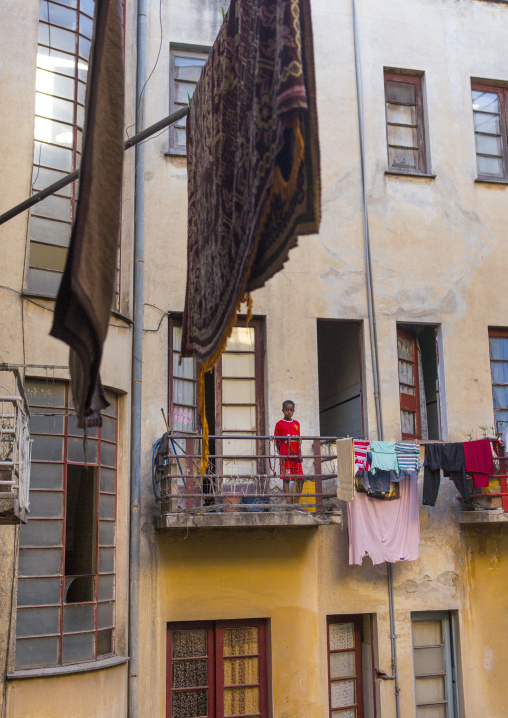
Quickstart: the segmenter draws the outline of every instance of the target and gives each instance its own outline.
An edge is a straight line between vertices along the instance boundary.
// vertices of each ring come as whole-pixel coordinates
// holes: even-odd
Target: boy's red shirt
[[[294,419],[290,421],[282,419],[276,423],[274,434],[275,437],[300,436],[300,423],[294,420]],[[299,457],[300,453],[300,449],[299,442],[295,441],[276,441],[276,445],[280,455],[283,456],[290,456]]]

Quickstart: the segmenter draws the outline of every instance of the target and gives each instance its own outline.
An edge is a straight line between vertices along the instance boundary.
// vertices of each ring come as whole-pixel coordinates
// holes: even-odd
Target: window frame
[[[326,626],[327,636],[327,665],[328,669],[327,676],[328,686],[329,714],[329,718],[333,718],[333,712],[338,711],[352,709],[356,711],[356,718],[364,718],[363,689],[362,643],[362,636],[361,632],[362,628],[363,614],[347,614],[343,615],[337,615],[327,616]],[[356,703],[350,706],[344,706],[332,708],[332,691],[331,663],[330,658],[332,653],[344,652],[352,649],[340,649],[332,651],[330,647],[330,625],[335,624],[344,624],[353,622],[355,643],[354,649],[355,657],[355,666],[356,674],[354,678],[356,682],[355,687]],[[351,677],[346,676],[341,679],[346,680]]]
[[[185,381],[193,382],[195,386],[195,404],[189,405],[185,405],[174,401],[173,385],[175,378],[173,370],[173,360],[175,351],[174,344],[173,330],[175,327],[182,328],[182,323],[183,317],[181,314],[169,313],[168,338],[168,422],[170,430],[174,433],[187,434],[191,437],[200,433],[200,419],[198,401],[198,379],[200,363],[194,359],[195,370],[194,371],[194,379],[185,379]],[[175,405],[192,409],[194,412],[194,423],[195,429],[192,431],[174,430],[173,425],[173,414]]]
[[[494,328],[489,328],[488,332],[489,346],[489,363],[492,392],[492,401],[494,421],[494,427],[497,434],[501,434],[508,426],[508,420],[496,420],[496,411],[508,411],[508,407],[504,408],[495,406],[494,386],[508,386],[508,384],[493,381],[492,370],[492,362],[506,362],[508,365],[508,360],[492,360],[490,353],[490,338],[499,338],[508,339],[508,329]],[[502,424],[502,428],[498,429],[498,421]]]
[[[476,174],[476,179],[484,181],[501,182],[508,180],[508,87],[500,84],[471,80],[471,92],[476,91],[494,93],[498,94],[499,102],[500,132],[502,147],[503,175],[498,175],[480,174],[478,167],[478,155],[490,157],[484,153],[478,153],[476,149],[476,136],[477,132],[475,128],[474,119],[473,99],[471,96],[471,104],[473,127],[473,137],[475,158]],[[507,0],[502,1],[508,2]]]
[[[269,683],[268,676],[269,658],[268,654],[269,640],[269,619],[243,619],[199,621],[167,622],[166,647],[166,718],[172,718],[172,665],[173,661],[172,650],[172,631],[183,630],[206,629],[207,633],[208,661],[207,671],[208,709],[208,718],[224,718],[224,687],[224,673],[223,630],[230,628],[258,628],[258,637],[259,653],[255,655],[259,658],[259,691],[260,705],[259,718],[269,718]],[[246,688],[252,684],[245,684]]]
[[[400,373],[398,370],[399,398],[401,429],[401,435],[403,440],[420,440],[422,435],[421,424],[420,387],[418,363],[417,334],[407,331],[397,326],[397,366],[399,370],[401,358],[398,352],[398,338],[403,338],[412,342],[413,352],[413,364],[414,395],[407,394],[400,391],[401,384],[400,377]],[[415,413],[415,426],[416,434],[407,433],[402,430],[402,412],[403,410]],[[404,360],[408,363],[410,361]]]
[[[97,461],[88,461],[88,466],[96,468],[95,506],[96,512],[94,523],[95,538],[94,542],[93,573],[80,575],[91,577],[93,584],[93,599],[66,603],[66,579],[74,577],[65,574],[65,560],[67,493],[67,480],[68,468],[72,466],[83,467],[83,461],[69,461],[68,440],[82,440],[83,435],[69,427],[69,418],[73,416],[70,387],[66,381],[53,382],[63,388],[64,404],[31,404],[31,421],[42,413],[63,417],[62,429],[53,433],[46,431],[30,431],[35,443],[38,437],[62,437],[62,458],[46,459],[32,457],[32,465],[53,466],[62,466],[62,479],[61,488],[30,486],[30,495],[33,499],[35,494],[62,495],[61,516],[28,516],[27,528],[32,521],[61,523],[59,544],[52,540],[43,544],[25,543],[20,535],[19,553],[45,550],[60,551],[59,573],[35,573],[21,574],[18,570],[18,590],[20,581],[25,582],[35,580],[53,579],[59,581],[58,602],[46,603],[17,603],[17,619],[22,611],[38,609],[52,609],[58,611],[58,632],[16,636],[16,648],[20,641],[49,638],[57,638],[57,663],[41,662],[28,665],[16,665],[15,672],[40,668],[65,667],[70,665],[91,663],[114,656],[116,652],[116,604],[117,598],[116,575],[117,563],[116,546],[118,463],[118,398],[115,394],[115,408],[108,407],[104,413],[107,418],[115,421],[115,440],[103,437],[103,428],[96,428],[96,436],[89,437],[96,445]],[[63,645],[65,636],[93,634],[93,657],[63,662]],[[79,605],[93,607],[93,629],[64,631],[64,615],[66,607]],[[99,628],[99,605],[112,603],[111,626]],[[100,631],[111,631],[111,651],[97,654]],[[112,576],[112,597],[100,598],[99,579],[104,576]],[[100,570],[101,549],[112,549],[113,561],[112,570]],[[101,486],[101,473],[103,469],[115,471],[113,491]],[[101,496],[113,497],[113,518],[101,515]],[[114,466],[101,461],[101,451],[103,443],[114,447]],[[111,543],[101,541],[101,524],[113,524]],[[47,386],[54,384],[40,379],[29,379],[28,382],[38,382]]]
[[[387,167],[389,172],[427,175],[429,171],[426,142],[425,115],[423,101],[423,90],[422,81],[424,72],[398,71],[392,68],[384,68],[384,75],[385,125],[387,156]],[[408,167],[400,165],[392,165],[390,162],[390,147],[400,147],[389,143],[388,129],[390,125],[413,127],[412,125],[406,125],[398,123],[391,123],[388,119],[388,104],[399,104],[406,105],[409,103],[395,103],[388,100],[387,91],[387,82],[393,82],[410,83],[415,86],[417,127],[418,147],[418,167]]]
[[[178,109],[186,105],[176,101],[175,83],[179,81],[175,76],[175,56],[205,60],[211,50],[211,46],[189,45],[181,43],[170,43],[169,93],[169,114],[174,113]],[[187,157],[186,149],[176,147],[175,134],[175,129],[184,129],[186,127],[177,123],[169,127],[168,155],[171,155]],[[184,80],[188,83],[194,81]]]

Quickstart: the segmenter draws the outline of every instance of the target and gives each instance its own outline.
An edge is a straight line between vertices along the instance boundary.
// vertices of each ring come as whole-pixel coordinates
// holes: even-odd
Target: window
[[[77,428],[68,384],[38,380],[27,380],[26,387],[31,409],[30,430],[33,439],[31,473],[29,522],[20,528],[16,657],[16,669],[65,664],[91,660],[114,653],[116,472],[117,402],[115,395],[107,391],[109,406],[104,412],[102,428],[88,429],[88,466],[84,466],[83,431]]]
[[[507,137],[507,98],[508,88],[504,88],[472,83],[472,96],[477,166],[478,178],[508,178]]]
[[[408,170],[413,172],[426,173],[427,169],[425,142],[422,90],[422,74],[405,74],[385,70],[384,76],[385,84],[388,161],[389,168],[393,170]]]
[[[167,701],[166,718],[182,718],[205,717],[213,718],[236,717],[268,718],[267,673],[267,621],[254,619],[242,621],[226,621],[169,624],[167,636]]]
[[[329,718],[374,718],[376,711],[376,701],[374,689],[373,624],[371,615],[329,616],[327,620],[328,644],[329,704]]]
[[[489,332],[489,345],[494,411],[495,428],[497,432],[501,433],[507,428],[508,424],[508,330],[497,330],[491,329]]]
[[[211,48],[207,47],[197,47],[181,45],[171,43],[170,56],[170,114],[187,105],[194,92],[197,83],[200,77],[202,68],[206,61],[207,55]],[[186,155],[186,117],[170,128],[170,138],[169,153],[174,154]]]
[[[459,718],[458,708],[455,651],[453,636],[453,618],[449,613],[425,612],[412,614],[412,632],[416,709],[416,718]]]
[[[79,167],[81,157],[87,75],[92,35],[95,0],[39,0],[39,35],[37,55],[34,145],[32,184],[33,192],[36,193]],[[65,264],[72,226],[75,216],[79,182],[73,182],[39,203],[31,210],[28,289],[32,293],[53,297],[57,294]],[[119,290],[119,275],[115,287],[115,306],[118,310]]]
[[[439,394],[439,371],[437,345],[438,328],[433,326],[397,325],[397,344],[401,429],[402,439],[441,439],[440,401]]]

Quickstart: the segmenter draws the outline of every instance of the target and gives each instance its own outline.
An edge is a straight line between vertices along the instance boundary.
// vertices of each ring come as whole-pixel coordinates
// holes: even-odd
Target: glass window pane
[[[108,441],[115,442],[116,440],[116,420],[107,416],[103,416],[103,423],[101,431],[101,438]]]
[[[422,648],[414,647],[414,663],[415,675],[423,675],[445,673],[445,664],[444,647],[428,647]]]
[[[81,35],[79,37],[79,56],[88,61],[90,53],[91,45],[91,41]]]
[[[188,97],[192,97],[196,86],[194,83],[186,82],[175,81],[175,99],[177,102],[186,103],[188,102]]]
[[[65,176],[65,173],[35,165],[33,169],[32,177],[33,187],[36,190],[41,190],[61,179]],[[59,194],[71,197],[71,191],[72,183],[64,187],[59,190]],[[42,239],[42,236],[37,238]]]
[[[114,548],[100,548],[99,553],[99,573],[112,573],[114,570]]]
[[[105,494],[101,494],[99,503],[100,509],[100,519],[115,519],[115,497],[111,495]]]
[[[481,113],[474,112],[474,126],[476,131],[496,135],[500,135],[500,119],[498,115]]]
[[[32,434],[38,433],[59,434],[63,434],[64,426],[64,419],[63,415],[57,416],[43,416],[41,411],[41,415],[39,415],[32,413],[29,420],[30,432]],[[49,411],[44,413],[50,413]]]
[[[31,468],[30,483],[31,488],[63,489],[63,466],[56,464],[38,464],[32,462]],[[33,518],[32,512],[30,518]]]
[[[112,649],[113,633],[112,628],[107,630],[99,631],[97,635],[97,656],[106,655],[112,653]]]
[[[208,694],[207,690],[191,690],[185,691],[172,692],[172,708],[174,718],[194,718],[208,715]]]
[[[88,75],[89,65],[87,62],[80,58],[79,60],[78,58],[78,79],[85,83],[86,83]]]
[[[177,661],[173,662],[172,667],[173,688],[179,688],[205,686],[208,684],[208,663],[206,659],[201,660],[195,660]]]
[[[113,444],[109,444],[101,441],[101,465],[113,466],[114,467],[116,463],[116,446]]]
[[[114,522],[110,521],[99,521],[99,544],[107,546],[114,546],[115,534],[115,526]]]
[[[98,577],[98,600],[108,600],[114,598],[114,576],[109,576],[103,575]]]
[[[236,431],[240,432],[245,431],[256,431],[256,410],[255,406],[249,407],[244,407],[224,406],[222,411],[223,427],[222,427],[224,431]]]
[[[476,152],[484,154],[501,156],[502,154],[501,136],[487,135],[475,133],[476,148]]]
[[[172,633],[172,657],[175,658],[207,657],[207,629],[192,629],[190,630],[174,630]]]
[[[448,718],[447,706],[443,705],[437,705],[435,706],[421,706],[417,707],[417,718]]]
[[[202,68],[205,63],[205,59],[192,58],[175,56],[174,60],[175,66],[175,77],[185,80],[191,80],[195,82],[199,80],[201,74]]]
[[[487,112],[499,113],[499,97],[497,93],[474,90],[472,90],[473,108],[475,110],[479,110]]]
[[[68,419],[68,434],[83,437],[84,435],[84,429],[78,427],[78,420],[76,414],[69,414]],[[97,427],[88,428],[87,434],[89,438],[94,438],[98,436],[98,431]]]
[[[255,358],[254,354],[247,354],[233,353],[225,352],[222,357],[222,374],[224,378],[233,377],[255,377]]]
[[[260,707],[259,692],[259,687],[251,687],[247,688],[228,688],[224,689],[224,716],[233,716],[255,714],[259,714]]]
[[[60,546],[62,543],[62,521],[38,521],[30,518],[28,522],[20,527],[20,546]]]
[[[75,81],[73,78],[62,76],[52,72],[38,68],[36,71],[36,90],[47,95],[56,95],[71,102],[74,100],[75,86]],[[46,141],[55,141],[49,138],[55,136],[50,132],[45,136],[39,138]],[[53,99],[50,96],[48,100]],[[63,145],[68,143],[59,143]],[[37,120],[36,127],[37,129]]]
[[[437,677],[417,678],[415,680],[415,686],[416,700],[417,704],[437,702],[446,700],[446,693],[445,680],[444,676]]]
[[[181,366],[179,363],[181,354],[174,352],[173,357],[173,375],[175,378],[194,379],[196,378],[195,369],[195,360],[192,358],[183,358]]]
[[[173,379],[173,402],[179,404],[189,404],[194,405],[196,404],[195,395],[195,390],[196,384],[193,382],[180,379]]]
[[[70,30],[76,30],[77,22],[76,11],[70,8],[66,8],[47,1],[49,0],[40,0],[39,13],[39,19],[43,21],[63,27]]]
[[[44,635],[58,633],[59,629],[59,608],[20,608],[17,613],[16,624],[16,634],[18,637]]]
[[[232,658],[224,659],[224,685],[254,684],[259,682],[259,658],[241,658]],[[196,685],[204,685],[202,684],[193,684]]]
[[[259,653],[259,639],[257,627],[241,627],[237,628],[228,628],[223,630],[223,656],[229,656],[251,654],[255,654]]]
[[[60,602],[60,592],[61,578],[55,578],[27,579],[20,578],[18,581],[18,606],[33,605],[56,604]]]
[[[92,38],[93,30],[93,20],[80,12],[79,25],[79,33],[90,39]]]
[[[329,633],[330,649],[334,650],[354,648],[354,623],[334,623],[329,625]]]
[[[80,0],[80,12],[83,13],[83,12],[87,14],[93,19],[94,13],[95,0]]]
[[[52,195],[38,203],[34,211],[38,214],[36,216],[59,220],[65,222],[71,222],[71,202],[70,198],[65,198]],[[67,225],[63,227],[63,231],[66,235],[71,226]],[[39,239],[38,237],[32,236],[31,239]],[[52,240],[50,244],[55,244]]]
[[[399,382],[408,386],[414,386],[415,384],[413,373],[413,369],[414,365],[411,363],[403,361],[399,359],[398,365],[399,367]]]
[[[113,392],[106,389],[105,392],[106,398],[110,405],[103,410],[103,414],[113,417],[117,417],[117,411],[118,395]]]
[[[48,118],[70,123],[74,123],[74,106],[72,102],[37,92],[36,95],[36,100],[35,111],[37,115]]]
[[[396,167],[414,169],[418,169],[418,154],[417,150],[409,150],[389,147],[389,166]]]
[[[98,603],[98,628],[101,629],[102,628],[113,627],[114,623],[114,602],[108,602],[104,603]]]
[[[493,383],[502,383],[500,384],[508,383],[508,362],[500,362],[496,361],[491,363],[491,369],[492,379]]]
[[[58,661],[58,637],[52,637],[48,638],[40,638],[20,640],[16,642],[16,653],[15,657],[17,669],[28,668],[39,666],[47,666],[56,664]]]
[[[65,384],[53,381],[50,377],[46,380],[26,380],[25,390],[31,407],[34,406],[58,407],[65,408]]]
[[[40,164],[49,167],[67,172],[72,171],[72,150],[62,147],[57,147],[43,143],[35,142],[34,145],[34,164],[38,165]]]
[[[184,407],[174,407],[173,412],[173,430],[179,432],[179,431],[184,432],[195,431],[196,426],[195,417],[195,411],[196,410]]]
[[[70,663],[77,662],[94,658],[94,634],[92,633],[86,634],[64,635],[62,641],[62,663]]]
[[[387,115],[387,121],[390,122],[402,124],[413,125],[417,124],[416,109],[414,106],[395,105],[396,104],[387,103],[386,107]]]
[[[504,409],[508,408],[508,386],[493,386],[494,408],[500,408]]]
[[[30,248],[30,266],[45,269],[49,269],[63,271],[66,262],[67,252],[67,248],[31,241]]]
[[[394,145],[406,147],[418,147],[418,139],[417,130],[414,128],[405,127],[396,125],[388,125],[387,132],[388,130],[388,142],[390,145]]]
[[[39,491],[30,491],[30,519],[37,518],[63,518],[63,492],[57,492],[53,491],[49,492],[37,490]]]
[[[73,55],[57,51],[52,47],[51,49],[43,46],[39,46],[37,52],[37,67],[50,71],[54,71],[74,78],[75,72],[75,58]]]
[[[484,157],[477,155],[477,167],[479,175],[489,175],[493,176],[502,177],[503,175],[503,162],[501,158]]]
[[[92,630],[94,629],[94,605],[65,605],[63,611],[63,632],[65,633]]]
[[[339,708],[349,706],[356,703],[356,699],[355,690],[356,682],[353,678],[352,680],[346,680],[336,681],[331,683],[331,708]]]
[[[71,231],[71,223],[67,224],[62,222],[55,222],[49,219],[32,214],[30,222],[30,236],[32,240],[38,240],[49,245],[57,245],[65,248],[69,246]]]
[[[350,709],[335,711],[332,712],[332,718],[357,718],[357,716],[356,709],[352,708],[354,709]]]
[[[173,135],[174,139],[174,143],[176,148],[186,150],[186,134],[185,130],[174,129]]]
[[[249,403],[255,404],[255,380],[232,380],[224,379],[222,384],[223,394],[223,402],[227,404],[230,403],[238,403],[242,404]]]
[[[30,268],[28,274],[28,287],[30,292],[44,296],[52,297],[56,296],[61,282],[62,274],[45,270],[35,269]]]
[[[337,653],[330,653],[330,678],[338,678],[350,676],[354,676],[356,674],[355,663],[355,654],[352,650],[351,652]]]
[[[415,103],[416,101],[415,83],[411,83],[395,81],[386,81],[386,99],[393,102]]]
[[[67,457],[69,462],[85,463],[85,452],[82,438],[69,438],[67,444]],[[91,439],[87,440],[88,463],[97,463],[97,441]]]
[[[20,548],[19,553],[19,576],[42,576],[59,574],[61,570],[61,549],[32,549]]]
[[[489,337],[490,358],[493,359],[504,360],[508,360],[508,338],[502,337]]]
[[[416,416],[414,412],[407,411],[405,410],[401,410],[401,428],[403,433],[407,434],[416,435]]]
[[[252,327],[234,327],[231,335],[227,342],[226,352],[231,352],[254,351],[255,347],[255,329]]]
[[[39,23],[39,43],[43,45],[49,46],[53,49],[62,50],[71,53],[75,53],[75,44],[76,42],[74,33],[57,27],[51,27],[51,38],[49,31],[49,26],[43,23]]]
[[[441,620],[426,620],[424,621],[413,621],[413,645],[419,647],[440,645],[443,643],[442,628],[442,624]]]
[[[77,101],[83,105],[85,104],[86,94],[86,87],[85,83],[82,82],[78,82]]]
[[[100,491],[104,492],[115,493],[115,478],[116,474],[115,470],[102,468],[100,470]]]
[[[72,126],[61,123],[36,116],[34,134],[35,139],[45,142],[72,147],[74,140]]]

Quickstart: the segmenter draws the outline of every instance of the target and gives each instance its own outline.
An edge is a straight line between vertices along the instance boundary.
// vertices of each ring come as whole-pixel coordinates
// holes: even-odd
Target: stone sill
[[[38,678],[51,677],[72,674],[82,673],[106,669],[127,663],[129,658],[121,656],[111,656],[111,657],[93,661],[67,665],[63,666],[41,667],[38,668],[18,670],[12,673],[7,674],[7,679],[12,680]]]
[[[413,172],[406,170],[387,169],[389,170],[385,170],[385,175],[394,176],[407,177],[423,179],[435,179],[437,175],[420,172]]]
[[[233,528],[280,527],[314,527],[333,524],[342,525],[342,511],[337,510],[329,513],[322,513],[291,511],[285,512],[228,512],[191,515],[183,512],[163,515],[156,519],[156,528],[160,530],[177,529]]]
[[[479,524],[502,523],[508,523],[508,514],[506,513],[491,511],[485,510],[487,511],[458,511],[457,514],[459,524]]]
[[[475,183],[484,184],[508,185],[508,179],[504,178],[492,178],[482,177],[478,177],[475,179]]]

